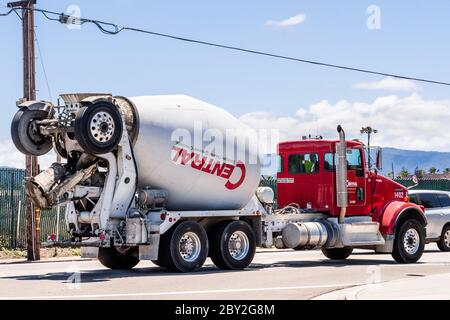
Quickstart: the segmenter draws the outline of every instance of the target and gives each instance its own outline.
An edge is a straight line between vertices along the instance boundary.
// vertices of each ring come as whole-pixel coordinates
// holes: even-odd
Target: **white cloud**
[[[12,141],[13,140],[6,140],[0,141],[0,167],[8,167],[21,169],[25,169],[25,156],[17,150]],[[39,157],[39,163],[42,170],[48,168],[56,159],[56,155],[53,151],[43,157]]]
[[[349,139],[366,139],[360,133],[361,126],[372,126],[380,131],[374,138],[373,143],[385,147],[394,147],[404,149],[434,151],[450,151],[450,130],[447,130],[447,126],[450,121],[450,100],[431,101],[423,99],[419,94],[413,94],[402,99],[396,95],[381,97],[370,103],[360,102],[340,101],[335,104],[331,104],[325,100],[300,109],[295,115],[284,117],[278,117],[269,112],[248,113],[242,116],[241,120],[251,127],[258,129],[278,129],[281,141],[300,139],[310,134],[315,135],[321,135],[327,138],[337,138],[336,128],[338,124],[343,125]]]
[[[275,20],[269,20],[265,22],[266,27],[267,26],[282,27],[286,27],[298,25],[302,23],[306,20],[306,15],[302,13],[301,13],[297,15],[286,19],[277,21]]]
[[[366,82],[354,84],[352,88],[371,90],[379,90],[400,91],[408,91],[406,92],[419,91],[421,88],[417,84],[410,80],[389,77],[382,80],[373,82]]]

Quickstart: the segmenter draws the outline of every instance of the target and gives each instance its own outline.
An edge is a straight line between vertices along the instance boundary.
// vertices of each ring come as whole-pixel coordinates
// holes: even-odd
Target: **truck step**
[[[384,239],[379,231],[379,223],[375,222],[355,222],[353,223],[347,223],[339,226],[340,228],[341,241],[344,246],[365,246],[382,245],[385,243]]]

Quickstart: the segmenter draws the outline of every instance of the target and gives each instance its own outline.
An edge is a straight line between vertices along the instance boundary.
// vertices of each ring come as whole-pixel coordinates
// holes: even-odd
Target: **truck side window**
[[[358,149],[350,149],[348,150],[347,151],[347,156],[348,168],[349,170],[362,169],[362,164],[361,151]]]
[[[348,149],[347,152],[347,164],[348,170],[355,170],[356,172],[356,176],[362,177],[364,174],[361,151],[360,149]]]
[[[435,194],[429,193],[423,193],[419,195],[420,201],[423,206],[428,209],[437,208],[441,207],[441,206],[438,199]]]
[[[359,176],[363,176],[364,174],[363,166],[362,162],[361,151],[360,149],[347,149],[347,166],[348,170],[355,170],[358,177]],[[334,153],[327,153],[324,157],[324,165],[325,171],[334,172],[336,169],[336,159]]]
[[[334,172],[336,168],[335,164],[335,160],[334,153],[326,153],[324,157],[324,167],[325,171],[332,172]]]
[[[290,174],[304,174],[319,173],[319,162],[317,154],[295,154],[289,156],[288,161],[288,168]]]

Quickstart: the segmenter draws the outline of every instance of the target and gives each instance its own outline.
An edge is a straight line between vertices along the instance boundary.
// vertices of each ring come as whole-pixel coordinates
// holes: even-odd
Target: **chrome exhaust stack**
[[[337,201],[337,205],[340,209],[339,220],[339,224],[344,224],[344,220],[346,215],[346,211],[348,206],[348,200],[347,177],[347,163],[346,154],[347,150],[345,133],[340,124],[337,128],[339,135],[339,143],[336,144],[336,155],[337,159],[336,170],[336,185]]]

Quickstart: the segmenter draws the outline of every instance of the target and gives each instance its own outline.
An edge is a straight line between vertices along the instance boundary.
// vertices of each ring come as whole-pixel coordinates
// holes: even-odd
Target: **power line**
[[[50,100],[53,100],[52,96],[52,92],[50,87],[48,78],[44,61],[40,44],[37,33],[35,30],[34,35],[34,36],[37,46],[40,59],[39,58],[40,62],[42,68],[44,77],[45,79],[46,85]],[[23,20],[22,16],[19,14],[15,8],[14,8],[3,14],[0,14],[0,18],[2,16],[7,16],[13,12],[17,15],[20,20]],[[9,7],[2,5],[0,5],[0,6],[0,7],[7,8]],[[21,11],[24,8],[20,8]]]
[[[89,23],[93,24],[103,33],[110,35],[117,35],[124,31],[136,32],[154,36],[162,37],[185,42],[224,49],[274,58],[325,67],[338,69],[356,72],[376,75],[408,80],[441,85],[450,86],[450,82],[446,82],[422,78],[417,77],[405,76],[397,74],[347,66],[323,62],[299,58],[244,48],[189,38],[142,29],[124,26],[119,26],[118,24],[92,19],[81,18],[70,16],[65,14],[47,10],[34,8],[25,10],[33,10],[42,14],[47,19],[53,21],[57,21],[64,24],[71,23],[84,24]],[[6,13],[0,14],[0,16],[6,16],[17,10],[13,8]]]
[[[326,67],[341,69],[351,71],[391,77],[396,78],[435,84],[450,86],[450,83],[446,82],[413,77],[405,76],[394,74],[363,69],[321,62],[303,59],[270,53],[248,49],[237,47],[214,43],[191,39],[160,33],[138,29],[134,28],[124,27],[118,32],[125,30],[134,31],[177,40],[200,44],[210,46],[243,52],[275,58],[299,62],[321,66]]]
[[[16,11],[12,9],[10,10],[9,11],[4,13],[0,13],[0,17],[6,16],[10,15],[13,11]]]

